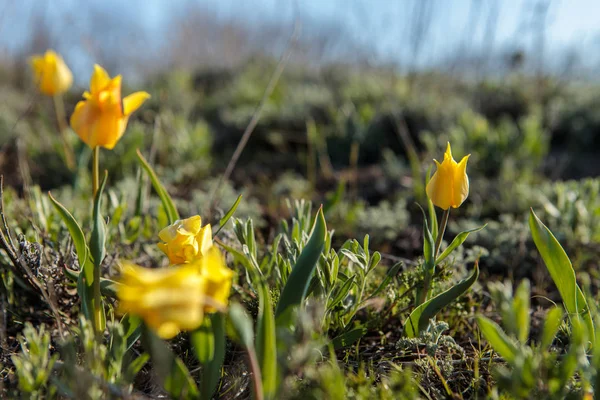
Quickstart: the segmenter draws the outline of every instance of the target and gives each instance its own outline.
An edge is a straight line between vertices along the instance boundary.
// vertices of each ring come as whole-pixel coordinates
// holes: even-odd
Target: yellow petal
[[[452,206],[455,208],[459,207],[466,199],[469,193],[469,180],[466,171],[467,162],[470,155],[466,155],[460,162],[454,170],[454,175],[453,179],[454,186],[453,193],[454,197]]]
[[[193,235],[195,235],[199,233],[201,228],[202,222],[200,215],[196,215],[181,221],[181,229],[183,229],[185,233],[189,233]]]
[[[98,112],[95,109],[88,101],[79,101],[76,106],[74,111],[70,119],[70,124],[72,128],[82,141],[87,144],[91,149],[97,146],[96,138],[92,137],[91,133],[94,128],[95,122],[99,116]]]
[[[93,73],[90,82],[90,93],[95,94],[102,90],[108,85],[111,80],[106,70],[99,65],[95,63]]]
[[[139,91],[141,92],[136,92],[127,96],[123,100],[123,112],[125,116],[129,116],[141,106],[150,96],[147,92]]]

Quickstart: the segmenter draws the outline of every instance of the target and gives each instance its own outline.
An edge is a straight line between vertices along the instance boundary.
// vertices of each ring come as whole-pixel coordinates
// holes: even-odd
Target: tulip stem
[[[93,196],[94,198],[98,190],[99,184],[99,156],[100,148],[101,147],[97,146],[93,148],[92,165],[92,182]]]
[[[67,136],[67,129],[66,116],[64,107],[64,103],[63,99],[61,95],[54,95],[53,98],[53,103],[55,111],[57,122],[62,143],[65,160],[65,162],[70,171],[74,171],[75,167],[75,157]]]
[[[434,251],[433,265],[430,270],[430,267],[426,265],[424,279],[422,289],[417,293],[416,306],[423,304],[424,302],[428,300],[431,287],[431,284],[435,271],[436,264],[441,244],[449,218],[450,208],[444,211],[441,222],[439,226],[438,233],[435,244]]]
[[[441,222],[439,226],[438,233],[438,235],[436,239],[434,257],[434,266],[435,266],[441,245],[441,244],[445,231],[448,221],[450,212],[450,208],[449,208],[445,210],[444,211]]]

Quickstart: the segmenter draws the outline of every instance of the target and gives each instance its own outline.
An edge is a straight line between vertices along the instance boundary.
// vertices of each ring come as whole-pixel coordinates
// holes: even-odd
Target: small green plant
[[[27,323],[19,339],[21,347],[21,352],[12,356],[12,360],[14,364],[20,392],[24,398],[40,399],[56,395],[56,386],[50,384],[54,366],[58,358],[58,354],[51,354],[50,339],[50,333],[46,331],[44,325],[40,325],[38,329],[34,328],[32,324]]]

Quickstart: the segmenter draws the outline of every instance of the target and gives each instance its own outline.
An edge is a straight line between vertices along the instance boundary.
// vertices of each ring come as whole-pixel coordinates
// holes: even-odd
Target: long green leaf
[[[449,289],[415,308],[409,317],[404,327],[405,334],[411,338],[417,337],[419,333],[427,328],[430,319],[434,317],[437,313],[464,293],[476,282],[479,274],[478,264],[476,262],[474,271],[470,277],[459,282]]]
[[[305,297],[315,268],[324,248],[327,230],[325,219],[321,208],[317,214],[310,239],[298,258],[282,291],[275,314],[276,318],[289,308],[297,306],[301,304]]]
[[[458,247],[468,238],[469,234],[480,231],[488,225],[484,224],[483,226],[469,230],[461,232],[456,236],[448,247],[443,251],[441,255],[439,255],[435,263],[438,264],[446,258]]]
[[[176,207],[172,199],[158,178],[156,174],[150,165],[138,149],[137,154],[139,160],[142,166],[149,176],[151,180],[153,186],[162,203],[164,209],[167,215],[168,220],[170,225],[180,218]]]
[[[367,300],[371,299],[381,292],[384,289],[388,286],[391,281],[398,273],[402,267],[403,266],[402,262],[398,262],[390,268],[388,270],[385,277],[375,291],[371,294]]]
[[[334,338],[332,341],[333,346],[337,350],[347,347],[351,345],[362,338],[365,334],[367,332],[367,328],[364,326],[359,326]]]
[[[546,315],[541,338],[540,343],[540,347],[544,349],[548,348],[553,342],[561,324],[563,319],[563,311],[560,306],[556,306],[551,309]]]
[[[95,195],[93,209],[93,225],[89,247],[91,256],[93,260],[93,280],[87,287],[93,300],[93,282],[97,281],[101,283],[101,265],[106,253],[105,243],[106,245],[106,231],[105,222],[100,213],[102,196],[107,180],[107,172],[105,171],[104,177]],[[94,304],[93,310],[98,312],[98,314],[94,313],[94,322],[96,327],[99,331],[103,331],[106,325],[106,315],[102,300],[100,299],[99,304]]]
[[[478,326],[486,339],[492,347],[504,360],[510,364],[514,361],[518,350],[516,344],[506,334],[498,324],[483,316],[477,316]]]
[[[265,399],[273,399],[276,393],[278,383],[277,356],[276,329],[273,308],[270,295],[266,283],[262,282],[257,285],[259,290],[259,308],[256,331],[257,331],[256,344],[256,349],[258,361],[262,375],[263,390],[265,395]]]
[[[191,333],[190,337],[197,357],[203,366],[201,379],[200,392],[202,399],[208,399],[212,398],[215,391],[221,378],[221,371],[225,353],[225,326],[223,314],[215,313],[205,318],[205,323],[197,330]]]
[[[530,212],[529,223],[534,242],[554,282],[558,289],[570,319],[572,319],[578,316],[583,318],[588,331],[588,338],[594,338],[594,326],[591,314],[585,296],[576,281],[575,273],[570,260],[565,251],[549,229],[543,224],[531,209]]]
[[[217,230],[213,236],[216,236],[224,227],[233,215],[237,209],[242,199],[242,195],[239,195],[238,197],[232,206],[219,222],[219,226]]]
[[[142,333],[142,342],[147,351],[150,355],[153,367],[160,382],[167,393],[174,399],[200,399],[199,393],[196,385],[184,363],[174,355],[168,345],[148,328],[143,324]]]
[[[427,270],[431,271],[435,268],[434,257],[434,240],[431,232],[428,225],[427,217],[423,209],[419,206],[422,212],[423,216],[423,236],[424,240],[423,247],[423,251],[424,259]]]
[[[48,192],[48,195],[58,213],[67,227],[76,249],[80,268],[84,271],[87,279],[92,280],[93,278],[93,270],[89,268],[86,270],[83,269],[86,263],[88,255],[88,250],[84,234],[80,226],[71,213]]]

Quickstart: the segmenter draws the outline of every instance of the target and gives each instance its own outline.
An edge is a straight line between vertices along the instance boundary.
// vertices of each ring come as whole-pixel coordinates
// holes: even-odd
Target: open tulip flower
[[[442,164],[435,160],[437,169],[426,187],[426,191],[428,196],[434,205],[447,211],[450,207],[457,208],[465,201],[469,193],[469,180],[466,171],[467,162],[470,155],[464,156],[458,164],[453,158],[451,151],[450,143],[448,143]]]
[[[206,256],[193,263],[166,268],[153,269],[141,267],[130,263],[124,263],[117,292],[120,303],[119,308],[121,313],[130,313],[138,316],[163,339],[171,339],[181,331],[188,331],[196,329],[202,324],[204,314],[214,312],[227,307],[233,273],[225,264],[225,260],[217,248],[213,246]]]
[[[127,96],[121,100],[121,85],[122,77],[119,75],[111,79],[107,72],[100,65],[95,65],[90,84],[90,91],[83,94],[84,99],[77,104],[70,120],[71,126],[77,134],[90,148],[103,147],[112,150],[125,131],[129,116],[141,106],[150,96],[147,92],[140,91]]]
[[[168,257],[171,264],[181,264],[191,262],[198,258],[202,257],[213,244],[212,239],[212,231],[210,223],[202,228],[202,221],[200,216],[197,215],[186,219],[176,221],[171,225],[160,231],[159,238],[163,241],[157,245]]]
[[[35,55],[31,57],[31,63],[33,70],[35,82],[40,92],[46,95],[51,96],[59,95],[67,91],[72,86],[73,78],[71,71],[65,63],[61,56],[52,50],[48,50],[44,55]]]

